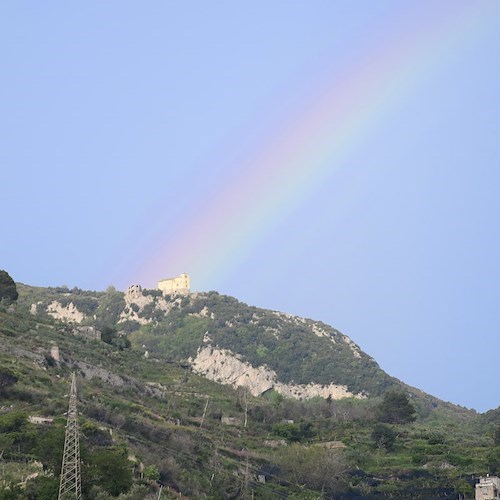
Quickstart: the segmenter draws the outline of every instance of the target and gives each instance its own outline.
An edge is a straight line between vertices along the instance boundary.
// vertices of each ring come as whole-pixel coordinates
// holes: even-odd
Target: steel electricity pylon
[[[78,420],[77,401],[76,377],[73,371],[69,401],[62,466],[61,471],[59,493],[58,500],[76,499],[81,500],[82,496],[81,485],[81,473]]]

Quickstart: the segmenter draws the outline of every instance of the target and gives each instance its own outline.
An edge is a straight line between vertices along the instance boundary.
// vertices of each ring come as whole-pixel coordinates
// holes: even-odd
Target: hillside
[[[160,291],[134,288],[125,294],[112,289],[102,293],[63,289],[37,289],[20,285],[20,301],[38,316],[58,319],[75,328],[90,326],[98,330],[114,328],[119,336],[126,336],[137,350],[141,350],[152,360],[188,363],[196,372],[220,383],[247,387],[256,397],[272,389],[284,396],[305,399],[317,396],[336,399],[346,397],[362,398],[379,396],[389,389],[402,386],[401,382],[389,376],[347,336],[330,326],[320,322],[250,306],[217,292],[197,293],[172,297],[162,295]],[[411,390],[416,397],[423,397],[423,393]]]
[[[124,491],[121,498],[157,498],[159,485],[163,484],[162,498],[176,498],[181,494],[193,498],[380,498],[455,498],[458,492],[470,494],[475,477],[500,468],[500,450],[495,444],[495,431],[500,424],[497,411],[480,415],[437,400],[388,376],[346,336],[322,323],[248,306],[214,292],[183,297],[163,297],[152,289],[131,297],[110,288],[105,292],[35,288],[18,284],[18,304],[0,307],[0,447],[2,474],[0,498],[54,498],[60,464],[70,373],[77,372],[85,498],[105,499]],[[387,411],[391,393],[406,396],[413,418],[393,419]],[[250,369],[265,370],[270,386],[240,383]],[[317,398],[303,392],[307,389],[341,388],[354,396],[338,399],[339,392]],[[217,369],[210,369],[201,362],[209,351],[218,362]],[[14,485],[30,474],[39,474],[22,488]],[[27,417],[46,417],[54,420],[41,425]],[[233,365],[227,373],[222,367]]]

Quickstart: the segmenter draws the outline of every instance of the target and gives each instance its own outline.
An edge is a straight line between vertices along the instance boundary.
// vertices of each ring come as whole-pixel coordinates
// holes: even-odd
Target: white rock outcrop
[[[85,317],[83,313],[77,309],[73,302],[68,303],[67,306],[63,306],[62,304],[55,300],[47,306],[47,314],[53,317],[53,318],[69,322],[81,323]]]
[[[358,394],[354,394],[348,391],[347,387],[342,385],[330,384],[325,386],[318,384],[310,383],[306,385],[288,384],[278,383],[274,387],[274,389],[285,397],[297,399],[310,399],[318,396],[327,399],[329,396],[333,399],[340,399],[349,397],[364,398],[365,396]]]
[[[335,343],[335,340],[330,332],[327,331],[315,324],[311,324],[311,329],[314,334],[319,337],[324,337],[328,339],[333,343]]]
[[[215,316],[213,312],[210,312],[206,305],[197,313],[190,313],[191,316],[193,316],[201,318],[206,318],[208,317],[212,319],[215,319]]]
[[[144,318],[141,313],[147,305],[154,303],[154,310],[160,310],[166,314],[168,314],[173,308],[179,308],[181,303],[181,298],[178,297],[174,300],[168,301],[163,297],[154,297],[150,295],[143,295],[142,290],[131,286],[127,291],[124,297],[125,298],[126,306],[120,315],[118,322],[119,323],[130,320],[131,321],[135,321],[142,325],[148,324],[153,322],[153,320],[149,318]],[[135,303],[135,307],[131,306]]]
[[[124,296],[125,301],[128,306],[133,303],[140,307],[141,309],[145,307],[149,303],[153,302],[154,298],[149,295],[143,295],[142,292],[134,291],[131,290],[131,286]]]
[[[349,397],[365,398],[363,394],[352,394],[346,386],[333,384],[323,385],[311,383],[306,385],[294,384],[287,384],[279,382],[275,371],[264,365],[254,367],[242,360],[240,356],[226,349],[221,349],[206,344],[198,349],[196,357],[188,360],[194,371],[213,381],[235,387],[242,386],[248,388],[252,395],[258,396],[271,389],[275,390],[286,397],[298,399],[307,399],[319,396],[325,398],[339,399]]]
[[[194,371],[203,375],[207,378],[217,382],[235,387],[241,386],[247,387],[255,397],[273,388],[276,381],[276,373],[268,368],[263,366],[256,368],[245,362],[237,355],[226,349],[220,349],[209,346],[203,346],[198,349],[196,358],[190,358],[189,361]]]
[[[119,323],[126,321],[135,321],[142,325],[146,324],[151,323],[151,319],[144,318],[140,316],[140,313],[145,306],[154,301],[153,297],[149,296],[145,296],[136,294],[135,297],[133,294],[127,293],[125,296],[126,307],[121,313],[118,322]],[[131,304],[136,304],[138,309],[134,310],[131,306]]]
[[[343,338],[344,342],[349,346],[354,357],[359,358],[361,358],[360,349],[348,336],[344,335]]]

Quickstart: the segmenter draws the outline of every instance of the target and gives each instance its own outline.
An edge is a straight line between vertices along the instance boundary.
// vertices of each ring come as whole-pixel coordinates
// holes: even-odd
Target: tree
[[[18,294],[15,282],[9,274],[5,270],[0,270],[0,300],[4,299],[10,303],[16,301],[18,297]]]
[[[315,435],[311,422],[302,421],[300,424],[292,423],[280,423],[273,425],[272,430],[275,435],[285,438],[291,442],[295,442],[299,441],[303,439],[309,439]]]
[[[494,445],[496,446],[500,446],[500,425],[499,425],[494,432],[494,436],[493,437],[494,441]]]
[[[2,369],[1,371],[0,369],[0,393],[2,393],[4,389],[16,383],[18,379],[15,375],[6,369]]]
[[[26,427],[27,423],[27,414],[22,412],[13,412],[0,415],[0,433],[17,432],[22,430]]]
[[[101,331],[101,340],[106,343],[111,344],[116,337],[117,335],[117,329],[109,326],[104,326]]]
[[[115,499],[122,500],[146,500],[144,499],[156,500],[157,494],[148,494],[148,489],[145,485],[140,485],[134,484],[129,492],[120,494],[118,497],[111,495],[98,486],[93,486],[88,497],[94,500],[111,500]]]
[[[387,423],[398,424],[404,424],[412,422],[416,419],[415,410],[409,399],[408,395],[400,391],[389,391],[384,396],[383,400],[376,409],[379,421]]]
[[[118,333],[116,328],[108,326],[104,326],[101,331],[101,340],[104,342],[114,346],[120,350],[127,349],[131,347],[131,343],[129,339],[124,335]]]
[[[21,490],[20,486],[12,484],[7,484],[5,487],[1,486],[0,489],[0,500],[18,500],[24,497],[20,496],[23,495],[23,491]]]
[[[43,462],[45,469],[57,475],[59,475],[61,469],[65,435],[65,429],[62,427],[55,427],[44,432],[42,436],[39,438],[36,449],[36,454]]]
[[[344,485],[347,468],[346,461],[342,450],[331,450],[317,445],[308,447],[304,447],[298,444],[294,444],[282,449],[280,456],[280,467],[288,478],[293,482],[297,484],[302,484],[309,488],[319,490],[323,492],[334,493],[340,491]]]
[[[92,473],[94,481],[106,491],[112,495],[116,496],[129,490],[133,482],[130,464],[128,460],[126,451],[122,449],[110,448],[102,450],[94,450],[92,458]]]
[[[390,426],[383,424],[379,423],[374,426],[371,436],[377,449],[381,449],[383,448],[389,451],[393,450],[396,438],[396,433]]]
[[[96,317],[96,326],[101,329],[105,327],[114,327],[118,321],[121,313],[126,305],[123,293],[116,290],[110,286],[107,290],[98,307],[95,313]]]
[[[160,478],[160,474],[157,467],[154,465],[149,465],[144,468],[144,473],[143,471],[144,478],[145,478],[151,481],[157,482]]]
[[[492,474],[496,475],[500,474],[500,447],[495,447],[488,453],[486,457],[489,469],[490,474]]]
[[[52,500],[57,498],[59,487],[59,479],[41,476],[33,480],[29,481],[26,487],[25,492],[26,497],[31,499],[42,500]]]

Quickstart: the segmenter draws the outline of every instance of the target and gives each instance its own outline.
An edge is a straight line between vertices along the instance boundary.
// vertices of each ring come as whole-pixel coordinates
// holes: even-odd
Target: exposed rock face
[[[326,330],[321,328],[316,324],[311,324],[311,329],[314,334],[319,337],[324,337],[330,339],[332,343],[336,342],[332,335],[327,331]]]
[[[189,361],[194,371],[214,381],[235,387],[241,386],[247,387],[254,396],[258,396],[269,390],[273,389],[287,397],[298,399],[309,399],[317,396],[336,399],[351,397],[364,398],[363,394],[353,394],[344,386],[332,384],[325,386],[312,383],[306,385],[278,383],[276,372],[266,366],[254,367],[242,360],[240,356],[228,350],[207,345],[199,348],[195,358],[190,358]]]
[[[180,307],[181,299],[179,296],[173,300],[168,301],[163,297],[154,297],[150,295],[144,295],[141,288],[134,284],[133,286],[129,287],[125,296],[126,307],[125,308],[120,315],[118,323],[126,321],[135,321],[142,325],[151,323],[154,321],[149,317],[144,317],[143,311],[148,306],[152,305],[156,311],[159,310],[166,314],[168,314],[172,309]]]
[[[125,298],[126,306],[120,315],[119,323],[129,320],[137,322],[142,325],[150,323],[150,319],[143,318],[140,314],[144,307],[153,302],[154,300],[152,296],[142,294],[142,289],[139,290],[132,286],[127,291],[124,298]],[[135,303],[135,308],[130,306]]]
[[[359,348],[348,336],[344,335],[343,338],[344,342],[349,346],[355,358],[361,358],[361,355],[359,351],[360,350]]]
[[[124,297],[127,304],[128,305],[133,303],[138,305],[142,309],[148,304],[152,303],[154,299],[149,295],[143,295],[141,288],[136,286],[132,286],[128,288],[127,292]]]
[[[73,302],[68,303],[65,308],[60,302],[54,300],[48,305],[47,310],[47,314],[51,316],[56,319],[61,320],[68,322],[81,323],[85,317],[83,313],[77,309]]]
[[[96,366],[80,361],[75,364],[88,380],[90,380],[95,377],[99,378],[108,384],[114,387],[120,387],[126,385],[126,381],[122,377],[111,372],[101,367]]]
[[[199,313],[190,313],[190,315],[202,318],[209,317],[212,319],[216,318],[213,312],[209,312],[208,308],[205,305],[200,311]]]
[[[302,399],[320,396],[324,398],[364,397],[364,395],[379,395],[391,382],[386,374],[346,335],[325,323],[280,312],[256,308],[215,292],[165,295],[156,290],[143,290],[140,285],[131,285],[123,295],[115,290],[104,293],[78,291],[76,295],[62,289],[50,290],[45,295],[36,290],[31,299],[31,303],[43,297],[43,302],[32,303],[31,312],[37,314],[45,311],[55,318],[70,322],[72,334],[98,340],[101,336],[96,327],[109,319],[133,339],[140,339],[143,356],[152,360],[167,359],[185,360],[185,356],[191,356],[191,363],[194,370],[212,380],[229,385],[246,387],[256,396],[272,389],[288,397]],[[181,358],[173,347],[186,336],[188,341]],[[171,341],[156,341],[155,337],[172,337]],[[154,325],[156,328],[139,330],[141,325]],[[208,329],[203,341],[199,343],[200,333]],[[284,360],[295,360],[285,365]]]
[[[274,388],[278,392],[286,397],[298,399],[310,399],[318,396],[324,398],[340,399],[349,397],[364,398],[367,396],[361,394],[354,394],[348,391],[346,386],[331,384],[324,386],[318,384],[310,383],[306,385],[287,384],[277,383]]]
[[[209,346],[199,348],[195,359],[190,358],[189,361],[194,371],[203,375],[211,380],[235,387],[240,386],[247,387],[253,395],[257,396],[273,388],[276,381],[276,373],[266,367],[262,366],[255,368],[248,363],[242,361],[240,357],[228,350],[216,348]]]

